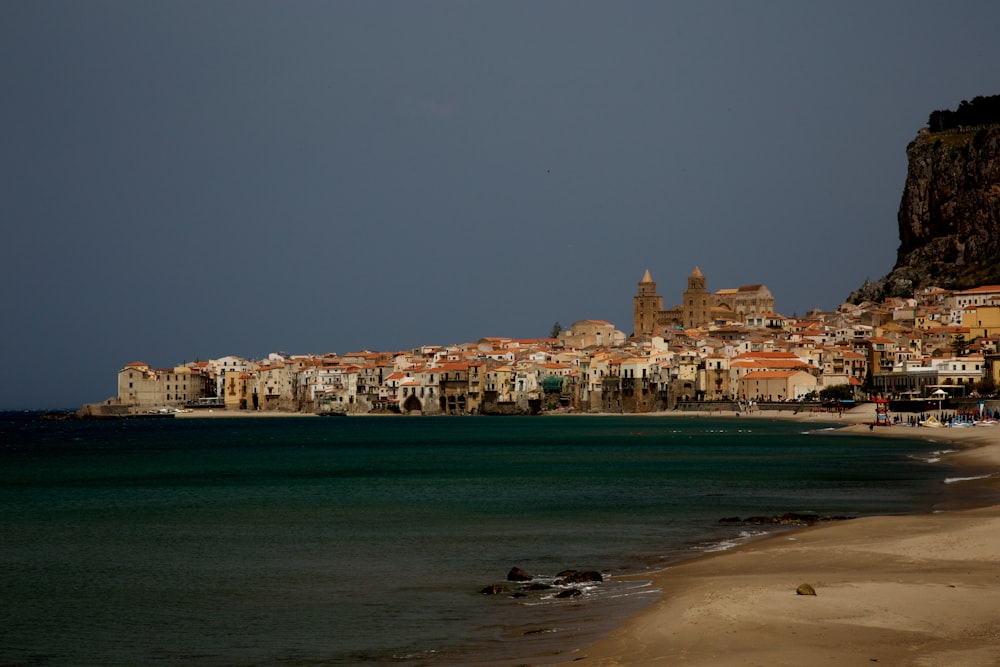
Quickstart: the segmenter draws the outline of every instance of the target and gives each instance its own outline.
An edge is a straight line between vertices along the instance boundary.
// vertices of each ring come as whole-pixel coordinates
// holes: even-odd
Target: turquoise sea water
[[[355,665],[496,665],[543,661],[537,657],[583,641],[661,594],[642,582],[622,581],[621,574],[638,573],[745,538],[750,528],[718,525],[721,517],[807,512],[854,515],[930,511],[950,470],[930,459],[929,443],[804,432],[802,423],[680,417],[332,418],[130,420],[105,422],[47,421],[10,416],[0,426],[0,664],[57,665]],[[485,585],[502,582],[513,565],[550,580],[563,568],[601,570],[608,580],[567,601],[545,591],[519,598],[478,594]]]

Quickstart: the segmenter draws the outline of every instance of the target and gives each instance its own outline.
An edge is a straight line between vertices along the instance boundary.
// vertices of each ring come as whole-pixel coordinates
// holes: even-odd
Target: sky
[[[1000,93],[1000,5],[994,1],[942,3],[919,0],[607,2],[579,1],[205,1],[7,0],[0,4],[0,318],[7,373],[0,387],[0,409],[74,408],[115,395],[117,371],[134,360],[165,368],[196,359],[397,350],[470,342],[486,336],[545,337],[556,323],[603,319],[630,335],[636,286],[648,268],[668,309],[677,303],[695,265],[705,274],[709,291],[765,283],[784,316],[837,307],[856,288],[891,271],[899,243],[896,217],[906,175],[906,147],[935,109],[955,108],[961,100]]]

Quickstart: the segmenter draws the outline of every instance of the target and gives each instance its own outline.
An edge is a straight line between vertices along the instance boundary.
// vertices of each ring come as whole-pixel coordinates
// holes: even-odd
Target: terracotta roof
[[[736,359],[797,359],[797,357],[794,353],[788,352],[748,352],[737,355]]]
[[[981,286],[965,290],[961,290],[958,294],[982,293],[987,292],[1000,292],[1000,285],[987,285],[985,286]]]
[[[463,371],[468,370],[470,364],[466,363],[449,363],[441,366],[441,369],[445,371]]]
[[[789,369],[794,368],[810,368],[809,364],[803,361],[797,359],[795,360],[775,359],[777,360],[771,360],[759,362],[761,366],[772,369],[783,368]]]
[[[754,371],[744,376],[744,379],[773,379],[788,378],[802,371],[782,370],[763,370],[759,371]]]

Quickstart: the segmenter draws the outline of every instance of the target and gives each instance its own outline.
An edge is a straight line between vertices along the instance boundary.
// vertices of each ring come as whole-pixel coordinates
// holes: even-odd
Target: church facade
[[[638,284],[638,292],[634,299],[634,322],[633,335],[637,337],[649,337],[671,328],[689,329],[735,321],[744,322],[751,317],[775,313],[775,301],[767,287],[760,284],[742,286],[736,289],[723,289],[713,294],[708,291],[706,278],[697,266],[688,277],[681,304],[667,310],[662,308],[663,300],[656,293],[656,285],[647,269],[642,279]]]

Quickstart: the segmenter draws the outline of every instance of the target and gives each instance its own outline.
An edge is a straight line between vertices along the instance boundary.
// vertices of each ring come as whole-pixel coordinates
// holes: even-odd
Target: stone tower
[[[706,280],[697,265],[687,279],[687,288],[683,294],[683,328],[698,328],[709,321],[710,305],[710,300],[706,285]]]
[[[634,298],[634,321],[633,336],[638,337],[651,337],[655,332],[660,312],[663,310],[663,304],[662,297],[656,295],[656,283],[652,280],[648,268],[638,286],[638,294]]]

